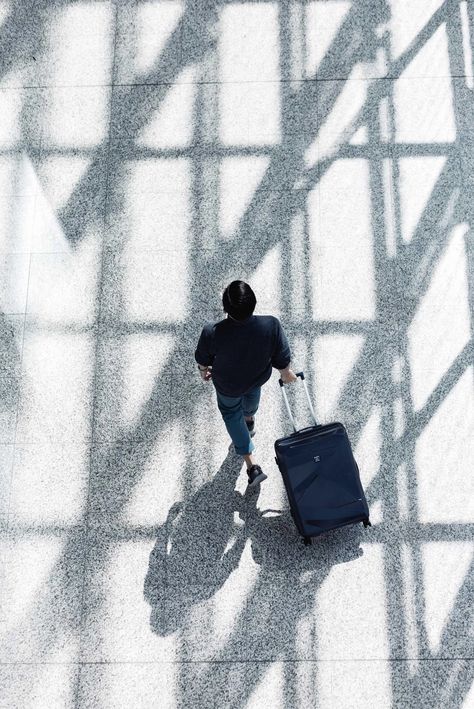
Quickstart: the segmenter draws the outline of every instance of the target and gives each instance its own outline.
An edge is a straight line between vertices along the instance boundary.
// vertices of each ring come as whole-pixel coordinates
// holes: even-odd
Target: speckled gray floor
[[[250,709],[474,709],[474,391],[472,350],[474,313],[474,3],[470,0],[275,0],[233,3],[228,0],[97,0],[93,2],[25,0],[0,3],[0,708],[5,709],[119,709]],[[370,506],[372,529],[347,529],[322,537],[306,550],[297,535],[273,459],[273,440],[289,430],[275,375],[264,389],[258,421],[257,455],[269,476],[260,491],[248,493],[241,459],[231,451],[211,387],[198,378],[192,355],[203,323],[221,317],[221,289],[235,277],[250,281],[258,296],[257,312],[280,316],[292,346],[294,367],[305,369],[320,421],[342,420],[348,427]],[[295,387],[289,392],[300,425],[310,422],[301,392]]]

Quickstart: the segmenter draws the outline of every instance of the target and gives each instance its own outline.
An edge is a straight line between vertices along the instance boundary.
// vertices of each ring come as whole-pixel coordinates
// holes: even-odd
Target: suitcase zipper
[[[288,446],[291,448],[295,448],[299,446],[306,445],[306,443],[303,439],[302,441],[298,441],[294,442],[288,441]],[[329,434],[334,432],[338,430],[338,428],[337,427],[333,427],[324,431],[324,434]]]

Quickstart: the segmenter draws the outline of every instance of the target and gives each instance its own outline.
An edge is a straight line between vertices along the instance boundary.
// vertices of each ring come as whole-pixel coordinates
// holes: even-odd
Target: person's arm
[[[210,381],[212,377],[211,369],[210,369],[213,360],[213,356],[210,351],[210,340],[211,334],[208,326],[205,326],[201,333],[195,353],[195,358],[201,377],[205,381]],[[206,361],[209,364],[205,364]]]
[[[280,323],[276,318],[276,334],[274,350],[271,361],[273,367],[279,370],[283,383],[288,383],[296,381],[297,377],[290,367],[291,359],[291,353],[287,338]]]
[[[210,367],[211,366],[206,366],[200,365],[198,362],[198,367],[201,377],[203,381],[210,381],[212,377],[212,371]]]

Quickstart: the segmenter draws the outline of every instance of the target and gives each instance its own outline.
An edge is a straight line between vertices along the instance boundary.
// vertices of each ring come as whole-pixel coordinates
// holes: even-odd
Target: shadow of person
[[[182,656],[199,662],[185,662],[180,667],[179,685],[183,706],[218,706],[224,696],[228,698],[230,706],[245,706],[254,689],[262,680],[262,663],[280,660],[288,661],[313,660],[318,656],[318,633],[317,594],[334,565],[356,559],[362,555],[360,544],[362,529],[352,527],[316,538],[311,547],[305,547],[289,513],[258,509],[259,490],[247,489],[244,495],[233,493],[232,504],[240,525],[235,522],[227,527],[227,533],[238,536],[230,550],[231,563],[223,557],[214,568],[208,568],[210,586],[200,591],[208,597],[224,584],[226,575],[239,564],[255,564],[258,570],[245,585],[232,585],[232,593],[240,594],[233,614],[228,617],[228,626],[224,632],[225,642],[212,631],[214,606],[210,605],[201,616],[202,622],[196,625],[196,615],[188,614],[193,603],[199,602],[205,596],[189,594],[190,589],[174,588],[174,593],[187,598],[188,605],[181,604],[179,618],[176,605],[171,604],[163,611],[169,613],[173,607],[176,613],[167,622],[183,629],[180,640]],[[251,549],[252,560],[241,554],[247,544]],[[240,662],[246,672],[234,672]],[[152,615],[152,625],[157,632],[156,615]],[[223,573],[222,561],[227,566]],[[296,676],[287,681],[298,681]],[[195,563],[189,558],[185,563]]]
[[[166,635],[177,630],[191,606],[212,596],[222,587],[233,570],[237,568],[245,543],[245,537],[234,521],[234,512],[240,508],[242,497],[234,488],[242,466],[242,458],[230,450],[214,478],[200,488],[188,501],[174,504],[169,511],[166,521],[159,530],[155,545],[150,555],[149,566],[144,585],[144,595],[151,607],[151,624],[154,631],[161,635]]]
[[[157,539],[149,559],[149,566],[144,585],[144,595],[151,608],[150,621],[153,631],[162,636],[175,632],[185,623],[189,612],[194,605],[207,600],[223,587],[230,575],[239,565],[246,543],[250,540],[252,557],[260,572],[256,589],[275,588],[275,584],[297,588],[303,575],[310,586],[313,571],[315,587],[321,582],[320,575],[328,573],[328,546],[323,536],[315,542],[312,547],[304,547],[289,513],[270,510],[260,511],[257,505],[260,490],[250,488],[242,495],[234,489],[242,464],[242,459],[230,450],[216,476],[197,491],[188,501],[174,504],[169,511],[166,521],[158,531]],[[342,548],[338,552],[337,564],[361,556],[360,534],[354,529],[345,535]],[[293,608],[299,607],[303,597],[293,600]]]

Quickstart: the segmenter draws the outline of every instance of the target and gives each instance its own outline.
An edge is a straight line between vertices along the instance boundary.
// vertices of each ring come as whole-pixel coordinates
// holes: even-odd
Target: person
[[[256,432],[255,417],[259,405],[262,385],[270,378],[273,368],[278,369],[284,384],[298,379],[290,367],[291,354],[287,339],[279,320],[275,316],[254,315],[257,299],[252,289],[245,281],[234,280],[225,289],[221,300],[226,317],[217,323],[204,324],[195,352],[195,359],[204,382],[212,382],[216,390],[217,404],[237,454],[243,455],[247,468],[249,486],[253,487],[267,478],[260,465],[256,462],[253,452],[255,447],[252,439]]]

